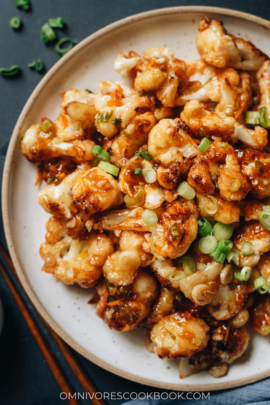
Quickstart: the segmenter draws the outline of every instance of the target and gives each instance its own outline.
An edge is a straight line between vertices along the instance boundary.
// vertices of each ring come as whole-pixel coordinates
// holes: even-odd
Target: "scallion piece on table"
[[[231,250],[227,252],[227,259],[229,263],[232,261],[237,265],[239,265],[239,258],[240,254],[237,248],[232,248]]]
[[[270,127],[270,121],[268,117],[268,111],[266,107],[261,107],[259,111],[259,122],[260,126],[261,126],[266,129]]]
[[[203,153],[204,152],[208,149],[211,144],[211,142],[208,138],[204,137],[201,142],[199,146],[198,147],[199,151]]]
[[[177,188],[177,191],[180,196],[188,200],[190,200],[194,199],[195,195],[195,190],[185,181],[181,182]]]
[[[99,168],[104,171],[114,176],[118,176],[119,172],[120,169],[113,165],[107,162],[101,161],[100,161],[98,165]]]
[[[138,168],[136,168],[134,172],[135,175],[141,175],[142,173],[142,169]]]
[[[31,62],[33,63],[28,64],[28,67],[32,69],[34,69],[39,72],[42,72],[43,71],[45,66],[44,65],[43,61],[40,59],[36,59],[38,60]]]
[[[61,17],[60,17],[53,19],[49,19],[49,25],[53,28],[62,28],[64,27],[64,23],[65,23],[63,18]]]
[[[197,269],[197,267],[196,262],[194,258],[190,256],[184,256],[186,257],[181,257],[177,259],[177,262],[182,264],[185,274],[189,275],[195,273]]]
[[[255,111],[247,111],[245,115],[245,123],[251,125],[255,125],[253,126],[259,125],[259,112]]]
[[[218,245],[219,250],[225,253],[226,253],[233,248],[233,242],[229,241],[231,240],[225,239],[223,239],[219,241],[217,247]]]
[[[147,209],[142,212],[141,216],[145,224],[149,226],[153,226],[157,224],[158,222],[158,218],[156,213],[155,212],[155,211],[148,209]]]
[[[144,168],[142,171],[142,173],[146,182],[151,184],[155,182],[157,178],[157,175],[155,170],[151,168]]]
[[[16,30],[20,28],[21,24],[21,21],[19,17],[17,16],[15,17],[14,17],[10,20],[10,24],[9,22],[11,28]]]
[[[142,158],[148,161],[151,161],[152,160],[152,156],[147,152],[146,151],[142,151],[140,155],[141,155]]]
[[[17,8],[21,8],[25,11],[29,10],[31,5],[30,0],[14,0],[15,4]]]
[[[249,241],[246,241],[241,244],[242,248],[241,253],[243,254],[241,255],[247,256],[252,255],[254,252],[254,248],[253,244]]]
[[[217,223],[216,223],[213,229],[213,233],[217,240],[218,241],[220,241],[222,239],[230,239],[233,233],[233,225],[227,225],[219,222]]]
[[[259,217],[259,221],[262,226],[267,230],[269,231],[270,229],[270,211],[268,210],[264,210],[260,213]]]
[[[202,217],[198,219],[198,232],[201,237],[204,237],[210,234],[211,234],[212,230],[213,230],[213,226],[211,224],[206,218]]]
[[[172,225],[171,228],[171,232],[174,238],[178,238],[180,235],[177,229],[176,225]]]
[[[201,252],[205,254],[208,254],[212,252],[216,249],[217,245],[217,241],[215,237],[212,235],[208,235],[207,237],[201,238],[198,245]]]
[[[205,206],[204,199],[203,197],[202,201],[202,206],[204,210],[205,210],[208,215],[213,215],[217,213],[219,204],[218,203],[218,202],[215,197],[214,197],[210,195],[208,195],[204,197],[207,197],[209,200],[210,198],[215,205],[215,208],[212,210],[211,210]]]
[[[260,294],[264,294],[268,292],[269,290],[269,285],[267,281],[264,277],[261,276],[254,280],[254,287]]]
[[[66,37],[67,38],[62,38],[60,41],[59,40],[55,46],[55,49],[58,54],[62,56],[63,56],[73,48],[73,42],[70,38]],[[69,43],[69,45],[63,48],[62,45],[67,43]]]
[[[223,264],[225,262],[226,258],[226,253],[222,252],[217,246],[216,249],[212,252],[209,254],[211,258],[218,262],[219,263]]]
[[[251,277],[252,273],[252,268],[247,266],[244,266],[241,271],[241,276],[243,281],[249,281]]]
[[[53,41],[57,38],[57,36],[53,29],[52,29],[48,23],[46,23],[42,26],[41,31],[41,38],[44,43],[47,43]]]
[[[169,277],[168,277],[171,282],[176,282],[182,280],[186,275],[184,271],[181,271],[177,270],[169,274]]]
[[[4,68],[0,68],[0,75],[7,77],[9,76],[13,76],[19,73],[20,71],[20,67],[18,65],[14,65],[9,68],[10,69]]]

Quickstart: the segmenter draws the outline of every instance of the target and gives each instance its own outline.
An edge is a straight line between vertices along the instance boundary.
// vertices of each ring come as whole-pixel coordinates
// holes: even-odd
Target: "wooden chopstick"
[[[95,387],[74,357],[71,352],[66,345],[62,340],[47,323],[44,319],[40,318],[44,324],[47,328],[51,336],[69,365],[82,386],[85,392],[89,392],[91,395],[91,402],[95,405],[106,405],[102,399],[97,399],[95,395],[97,392]],[[5,259],[8,265],[16,277],[19,282],[20,281],[17,275],[15,268],[9,255],[0,242],[0,251]]]
[[[64,376],[53,354],[48,346],[35,322],[29,312],[15,288],[1,262],[0,263],[0,270],[19,308],[33,335],[34,338],[45,358],[49,367],[53,374],[61,390],[67,394],[67,400],[68,404],[73,405],[79,405],[79,402],[68,395],[69,393],[73,394],[73,390]]]

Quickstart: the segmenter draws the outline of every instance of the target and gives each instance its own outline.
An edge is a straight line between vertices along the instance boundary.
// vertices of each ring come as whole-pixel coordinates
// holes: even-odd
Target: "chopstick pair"
[[[7,272],[0,261],[0,270],[17,304],[30,330],[44,357],[62,392],[69,394],[66,400],[69,405],[80,405],[79,401],[73,398],[74,394],[73,390],[63,373],[53,353],[49,347],[38,326],[21,298]],[[40,318],[48,330],[50,334],[78,380],[85,391],[90,393],[92,397],[91,402],[95,405],[105,405],[105,403],[102,399],[98,400],[95,395],[97,391],[92,383],[72,354],[66,345],[43,319]],[[20,282],[13,264],[9,255],[0,242],[0,250],[9,267],[19,282]]]

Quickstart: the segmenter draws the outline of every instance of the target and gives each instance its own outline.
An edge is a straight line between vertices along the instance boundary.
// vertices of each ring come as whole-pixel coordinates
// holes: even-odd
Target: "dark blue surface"
[[[59,36],[69,36],[80,41],[97,30],[113,22],[130,15],[149,10],[164,7],[186,5],[205,5],[231,8],[247,12],[270,19],[269,0],[222,1],[214,0],[202,1],[162,0],[113,0],[32,0],[32,11],[27,13],[17,10],[13,0],[1,0],[0,7],[0,67],[18,64],[23,68],[22,76],[11,81],[0,77],[0,169],[2,173],[8,143],[15,123],[25,103],[42,76],[38,73],[30,71],[26,65],[41,56],[48,70],[59,58],[52,47],[43,45],[40,40],[40,27],[51,17],[63,16],[68,25],[64,33],[59,32]],[[45,361],[13,299],[4,280],[0,273],[0,293],[3,303],[5,315],[4,329],[0,341],[0,405],[56,405],[66,403],[59,398],[60,391]],[[74,354],[94,383],[99,392],[163,392],[158,390],[136,384],[115,376],[96,366],[74,352]],[[204,401],[186,401],[191,404],[195,403],[228,404],[270,404],[270,379],[263,382],[254,384],[247,389],[243,388],[232,390],[224,395],[219,392],[211,394],[211,399]],[[41,328],[72,386],[74,391],[83,392],[62,356],[51,340],[45,328],[39,323]],[[15,32],[9,26],[10,19],[18,14],[23,22],[23,29],[19,32]],[[22,290],[18,287],[28,307],[37,319],[34,309]],[[1,242],[6,243],[1,218],[0,229]],[[106,400],[107,404],[121,404],[124,400]],[[176,403],[186,402],[179,398]],[[82,404],[90,402],[81,401]]]

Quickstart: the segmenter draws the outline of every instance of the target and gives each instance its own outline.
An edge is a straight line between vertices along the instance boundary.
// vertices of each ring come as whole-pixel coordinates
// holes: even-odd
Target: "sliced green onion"
[[[24,11],[26,11],[30,9],[30,0],[14,0],[16,7],[19,8],[21,7]]]
[[[268,204],[267,206],[263,206],[263,210],[266,211],[270,211],[270,207]]]
[[[141,152],[137,152],[133,155],[136,156],[141,156]]]
[[[225,253],[226,253],[232,249],[233,247],[233,242],[231,242],[231,241],[227,239],[223,239],[219,241],[217,247],[218,245],[219,250]]]
[[[21,21],[19,17],[17,16],[15,17],[14,17],[10,20],[10,24],[9,22],[11,28],[16,30],[20,28],[21,24]]]
[[[175,271],[171,273],[170,273],[168,277],[171,282],[177,282],[183,279],[186,275],[184,272],[185,271],[179,271],[177,270]],[[173,278],[178,275],[179,275],[181,276],[177,278]]]
[[[196,262],[194,258],[190,256],[184,256],[186,257],[181,257],[177,259],[177,262],[183,264],[183,267],[185,274],[189,275],[195,273],[197,269],[197,267]]]
[[[96,165],[100,160],[100,159],[96,157],[96,158],[91,161],[92,165],[92,166],[96,166]]]
[[[247,256],[249,256],[253,254],[254,252],[254,248],[253,244],[249,241],[246,241],[241,244],[242,245],[242,249],[241,251],[242,255]]]
[[[215,237],[212,235],[208,235],[207,237],[201,238],[198,245],[201,252],[205,254],[208,254],[212,252],[216,249],[217,245],[217,241]]]
[[[152,156],[148,153],[146,151],[142,151],[140,155],[141,155],[142,158],[148,161],[151,161],[152,160]]]
[[[142,173],[142,169],[138,168],[136,168],[134,174],[137,175],[141,175]]]
[[[47,134],[53,134],[54,132],[54,124],[50,119],[46,118],[45,120],[40,123],[39,128],[40,131]]]
[[[222,252],[217,246],[216,249],[212,252],[209,254],[211,258],[218,262],[219,263],[223,264],[225,262],[226,258],[226,253]]]
[[[243,281],[241,272],[237,272],[234,276],[235,279],[241,282]]]
[[[174,225],[172,226],[171,227],[171,232],[174,238],[178,238],[180,235],[178,231],[176,226]]]
[[[177,191],[179,195],[188,200],[190,200],[194,199],[195,195],[195,190],[185,181],[184,181],[177,187]]]
[[[269,285],[267,281],[264,277],[261,276],[254,280],[254,287],[260,294],[264,294],[268,292],[269,290]]]
[[[97,157],[98,156],[100,155],[103,150],[103,148],[101,146],[97,145],[95,145],[93,149],[91,151],[92,154]]]
[[[70,51],[73,47],[73,42],[70,38],[66,37],[67,38],[63,38],[59,41],[57,43],[55,46],[55,49],[58,54],[62,56],[63,56]],[[63,48],[62,45],[66,43],[70,43],[69,44],[67,47]]]
[[[241,186],[241,182],[240,179],[233,179],[232,181],[232,185],[229,189],[229,191],[234,192],[238,191]]]
[[[251,125],[255,125],[253,126],[259,125],[259,112],[253,111],[247,111],[245,115],[245,123]]]
[[[158,218],[156,213],[155,212],[155,211],[148,209],[147,209],[142,212],[141,216],[145,224],[149,226],[153,226],[157,224],[158,222]]]
[[[198,219],[198,232],[200,236],[204,237],[212,233],[213,227],[209,221],[206,218],[202,217]]]
[[[204,210],[205,210],[207,214],[212,215],[216,214],[216,213],[218,210],[218,204],[219,206],[218,202],[215,197],[211,196],[212,195],[207,195],[207,198],[211,199],[215,205],[215,209],[211,210],[207,209],[204,203],[204,199],[202,199],[202,206]]]
[[[114,111],[112,109],[109,113],[108,111],[98,114],[97,120],[97,124],[104,123],[108,122],[111,117],[112,116]]]
[[[270,212],[268,210],[264,210],[260,213],[259,218],[260,223],[266,230],[270,231]]]
[[[53,19],[49,19],[49,23],[50,27],[55,28],[62,28],[64,27],[64,23],[65,23],[63,18],[61,17],[60,17]]]
[[[118,125],[122,123],[122,119],[118,117],[117,117],[111,122],[114,124]]]
[[[215,224],[213,229],[213,233],[217,240],[219,241],[222,239],[230,239],[233,233],[233,225],[227,225],[219,222]]]
[[[142,173],[144,177],[146,182],[151,184],[155,182],[157,178],[157,175],[155,170],[151,168],[144,168],[142,171]]]
[[[20,71],[20,67],[18,65],[14,65],[9,68],[10,69],[4,68],[0,68],[0,75],[8,77],[9,76],[13,76],[19,73]]]
[[[122,134],[126,137],[130,139],[133,138],[133,134],[126,133],[128,132],[126,130],[122,130]]]
[[[239,265],[239,258],[240,254],[237,248],[233,248],[229,251],[228,251],[227,255],[227,259],[229,263],[232,261],[237,265]]]
[[[32,69],[33,67],[36,71],[40,72],[43,71],[45,66],[44,65],[43,61],[40,59],[36,59],[38,60],[31,62],[33,63],[28,64],[28,67]]]
[[[241,272],[241,276],[243,281],[249,281],[251,277],[252,273],[252,268],[247,266],[246,266],[242,268]]]
[[[254,107],[257,103],[257,96],[254,96],[253,99],[253,105]]]
[[[57,38],[56,34],[53,29],[52,29],[48,23],[47,23],[43,25],[41,29],[41,38],[44,43],[47,43],[53,41]]]
[[[270,122],[268,116],[268,112],[266,107],[261,107],[259,111],[259,123],[262,127],[266,129],[270,127]]]
[[[104,162],[108,162],[109,161],[111,156],[110,153],[106,152],[108,151],[103,150],[102,151],[98,157],[100,159],[104,161]]]
[[[119,172],[120,169],[113,165],[107,162],[101,161],[100,162],[98,165],[99,168],[104,171],[108,173],[113,175],[114,176],[118,176]]]
[[[259,174],[264,174],[264,164],[261,162],[257,160],[255,160],[255,167]]]
[[[133,208],[138,207],[143,205],[145,200],[145,192],[143,187],[140,187],[134,196],[135,197],[129,197],[129,195],[125,195],[124,197],[124,201],[127,207],[129,208]]]
[[[208,138],[204,137],[206,138],[203,138],[199,146],[198,147],[199,151],[203,153],[204,152],[208,149],[211,144],[211,142]]]
[[[225,148],[226,148],[227,144],[227,143],[224,142],[220,144],[220,147]]]

